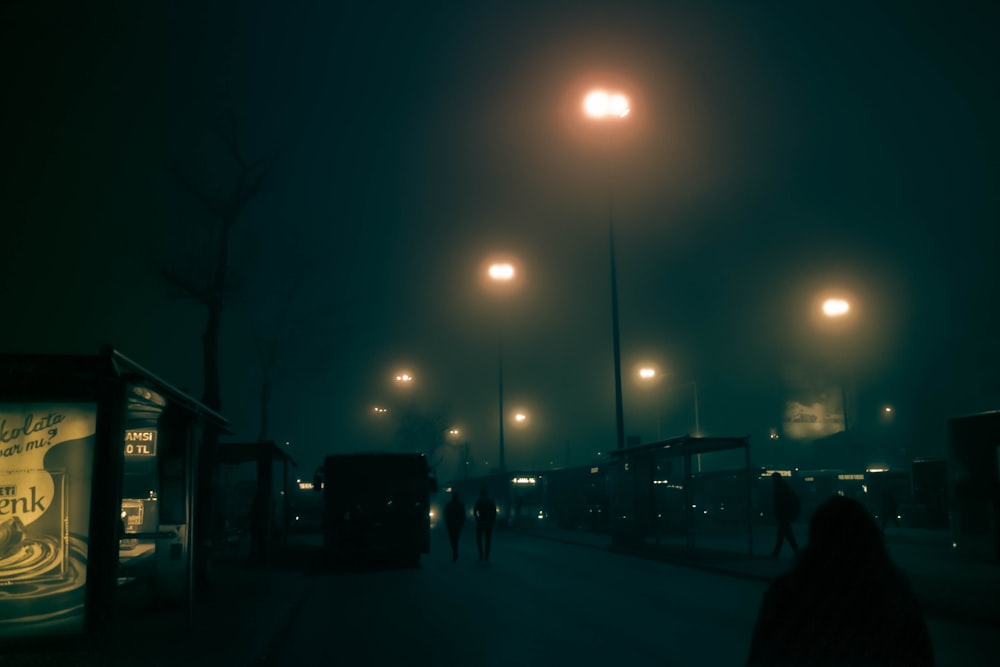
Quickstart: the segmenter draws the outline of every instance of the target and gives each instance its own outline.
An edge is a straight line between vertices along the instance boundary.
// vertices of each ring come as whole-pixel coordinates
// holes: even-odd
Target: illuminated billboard
[[[91,490],[96,424],[96,405],[88,403],[0,403],[0,636],[24,636],[34,634],[74,634],[83,632],[90,517]]]
[[[818,393],[806,399],[786,400],[783,428],[784,437],[795,440],[812,440],[845,430],[843,401],[840,393],[831,391]]]

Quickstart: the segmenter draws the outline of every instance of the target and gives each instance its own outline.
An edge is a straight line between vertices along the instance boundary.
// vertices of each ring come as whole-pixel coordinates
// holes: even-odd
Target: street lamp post
[[[500,472],[505,472],[505,444],[504,440],[503,379],[503,343],[502,334],[500,332],[498,346],[498,424],[499,446],[498,458]]]
[[[698,386],[696,381],[692,381],[671,385],[666,390],[683,388],[689,386],[693,388],[693,397],[695,437],[701,437],[700,423],[699,398]],[[640,381],[645,382],[658,382],[667,375],[650,366],[645,366],[639,369],[638,373]],[[659,413],[657,410],[657,422],[658,440],[660,436],[659,431]],[[700,460],[699,462],[699,471],[700,469]]]
[[[504,391],[503,386],[503,334],[501,325],[498,329],[498,363],[497,367],[498,389],[498,469],[502,474],[505,470],[504,415],[503,398]],[[489,279],[495,283],[508,284],[512,282],[516,276],[514,265],[508,262],[496,262],[489,265],[487,272]]]
[[[828,298],[823,302],[822,309],[823,313],[827,318],[834,319],[839,319],[847,317],[850,311],[850,304],[846,299],[840,298]],[[846,379],[842,378],[840,383],[841,389],[843,428],[845,434],[848,430],[848,407],[847,402]]]
[[[625,434],[623,412],[618,305],[614,231],[612,206],[609,182],[609,238],[612,338],[614,368],[617,446],[620,449],[625,447]],[[624,95],[597,90],[588,94],[583,103],[584,112],[590,117],[599,120],[619,120],[628,116],[631,110],[628,100]]]

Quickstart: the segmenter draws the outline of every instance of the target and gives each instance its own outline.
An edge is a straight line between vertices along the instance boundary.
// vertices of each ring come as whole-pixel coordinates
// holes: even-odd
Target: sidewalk
[[[1000,624],[1000,565],[961,557],[953,550],[948,532],[904,529],[887,534],[886,542],[891,558],[909,578],[925,614],[975,624]],[[536,537],[627,554],[638,557],[764,582],[769,582],[793,566],[793,557],[787,544],[778,559],[768,557],[774,544],[774,526],[755,526],[751,543],[745,528],[695,536],[694,548],[687,548],[685,537],[660,535],[659,542],[651,538],[640,544],[628,547],[613,546],[610,535],[582,530],[569,530],[540,524],[510,528]],[[794,525],[794,532],[801,545],[806,542],[808,529],[805,524]]]
[[[254,567],[239,559],[219,560],[211,571],[209,588],[200,592],[197,603],[190,612],[187,607],[154,608],[141,601],[144,591],[119,592],[120,596],[132,595],[140,598],[130,613],[117,613],[113,645],[104,647],[95,646],[71,650],[44,649],[6,653],[0,649],[0,667],[131,667],[135,665],[147,667],[266,667],[271,664],[271,649],[277,645],[296,618],[296,607],[307,597],[311,565],[295,559],[304,550],[293,543],[278,555],[270,567]]]

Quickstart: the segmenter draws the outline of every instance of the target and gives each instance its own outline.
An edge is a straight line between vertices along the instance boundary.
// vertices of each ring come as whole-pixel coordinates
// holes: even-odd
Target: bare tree
[[[214,130],[216,136],[235,166],[235,180],[224,194],[218,195],[188,171],[175,164],[171,165],[172,175],[181,188],[191,196],[206,215],[195,228],[186,253],[179,253],[171,264],[163,264],[161,274],[172,296],[193,300],[205,308],[206,321],[202,336],[203,367],[204,383],[202,401],[207,407],[216,411],[221,411],[220,344],[223,311],[234,291],[233,277],[230,270],[234,231],[250,203],[259,197],[264,189],[271,163],[279,157],[275,154],[249,159],[243,154],[235,118],[230,112]],[[198,493],[203,500],[199,503],[196,527],[198,541],[205,545],[220,529],[220,515],[218,511],[218,445],[220,433],[214,424],[206,423],[199,461]],[[207,576],[207,549],[203,549],[196,565],[199,581],[204,582]]]
[[[195,199],[207,216],[206,224],[190,248],[190,254],[162,270],[162,274],[174,296],[191,299],[205,306],[207,318],[202,338],[204,384],[202,402],[208,407],[218,411],[221,407],[221,389],[219,351],[223,310],[233,291],[230,273],[230,259],[234,229],[250,203],[260,195],[264,188],[270,163],[278,159],[277,154],[266,155],[249,161],[244,155],[237,135],[237,124],[232,114],[227,114],[223,123],[215,129],[217,136],[235,163],[236,178],[231,190],[221,196],[213,194],[186,171],[174,164],[171,171],[179,185]]]

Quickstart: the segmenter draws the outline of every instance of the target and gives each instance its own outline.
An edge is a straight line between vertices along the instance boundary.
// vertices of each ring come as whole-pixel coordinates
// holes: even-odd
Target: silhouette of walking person
[[[800,502],[797,495],[777,470],[771,474],[773,490],[773,512],[777,525],[777,530],[775,546],[771,554],[771,558],[777,558],[785,541],[787,541],[795,554],[799,553],[799,548],[791,526],[792,522],[798,518],[800,511]]]
[[[454,492],[451,499],[447,504],[445,510],[445,521],[452,552],[452,562],[457,561],[458,555],[458,547],[459,537],[466,518],[466,512],[464,503],[461,500],[458,492]]]
[[[488,561],[491,548],[492,535],[495,522],[497,509],[495,503],[489,496],[487,487],[483,486],[480,490],[480,495],[474,506],[474,513],[476,520],[476,539],[480,560]]]
[[[889,523],[893,523],[898,531],[900,527],[899,518],[899,504],[895,495],[891,489],[886,488],[882,491],[881,498],[881,525],[883,532],[887,529]]]
[[[850,497],[834,496],[817,508],[810,522],[809,539],[794,567],[771,583],[765,593],[758,611],[747,660],[748,667],[802,665],[885,667],[889,666],[924,667],[934,665],[933,647],[917,600],[906,577],[891,561],[884,544],[882,531],[864,505]]]

